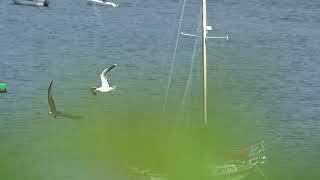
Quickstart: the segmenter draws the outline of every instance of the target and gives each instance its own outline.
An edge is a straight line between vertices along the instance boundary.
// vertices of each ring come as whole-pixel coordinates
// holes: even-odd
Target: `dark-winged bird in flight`
[[[72,115],[64,112],[58,111],[55,104],[53,97],[52,89],[53,83],[53,81],[51,81],[49,86],[48,89],[48,101],[50,109],[50,110],[49,114],[53,116],[55,119],[58,116],[64,117],[72,119],[79,119],[83,117],[80,116]]]

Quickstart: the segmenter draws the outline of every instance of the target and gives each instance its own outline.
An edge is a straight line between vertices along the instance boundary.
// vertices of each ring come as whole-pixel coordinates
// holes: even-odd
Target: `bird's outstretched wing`
[[[113,65],[103,70],[100,76],[101,78],[101,86],[104,87],[109,87],[109,85],[107,81],[107,76],[108,72],[112,70],[116,65],[117,64],[113,64]]]
[[[48,101],[50,109],[50,113],[55,119],[58,116],[65,117],[71,119],[80,119],[84,117],[78,115],[74,115],[69,113],[58,111],[57,110],[54,102],[53,95],[52,91],[53,81],[51,81],[49,86],[48,89]]]
[[[83,117],[83,116],[71,114],[70,113],[58,111],[57,114],[58,112],[58,116],[59,116],[71,119],[75,120],[76,119],[82,119]]]
[[[54,117],[57,115],[57,111],[54,101],[53,97],[52,90],[53,81],[51,81],[49,86],[48,89],[48,101],[50,109],[50,111]]]

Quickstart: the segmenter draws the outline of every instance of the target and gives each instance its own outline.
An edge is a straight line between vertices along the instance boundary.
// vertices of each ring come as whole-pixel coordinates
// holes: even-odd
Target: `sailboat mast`
[[[207,126],[207,50],[206,46],[207,34],[207,23],[206,4],[206,0],[202,0],[202,42],[203,60],[203,98],[204,118],[204,125]]]

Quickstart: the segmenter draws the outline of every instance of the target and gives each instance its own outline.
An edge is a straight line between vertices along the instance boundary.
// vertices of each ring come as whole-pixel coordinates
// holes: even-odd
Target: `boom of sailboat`
[[[229,36],[227,35],[225,36],[208,36],[207,39],[224,39],[229,40]],[[201,37],[193,34],[192,34],[181,32],[181,35],[193,37]]]

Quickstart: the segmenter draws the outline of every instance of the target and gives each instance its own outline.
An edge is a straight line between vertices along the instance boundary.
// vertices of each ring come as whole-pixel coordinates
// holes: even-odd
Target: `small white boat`
[[[99,5],[108,6],[117,7],[120,5],[112,2],[109,2],[105,0],[88,0],[88,4],[93,5]]]
[[[37,6],[43,6],[48,7],[49,5],[49,1],[47,0],[13,0],[15,4],[22,5]]]

